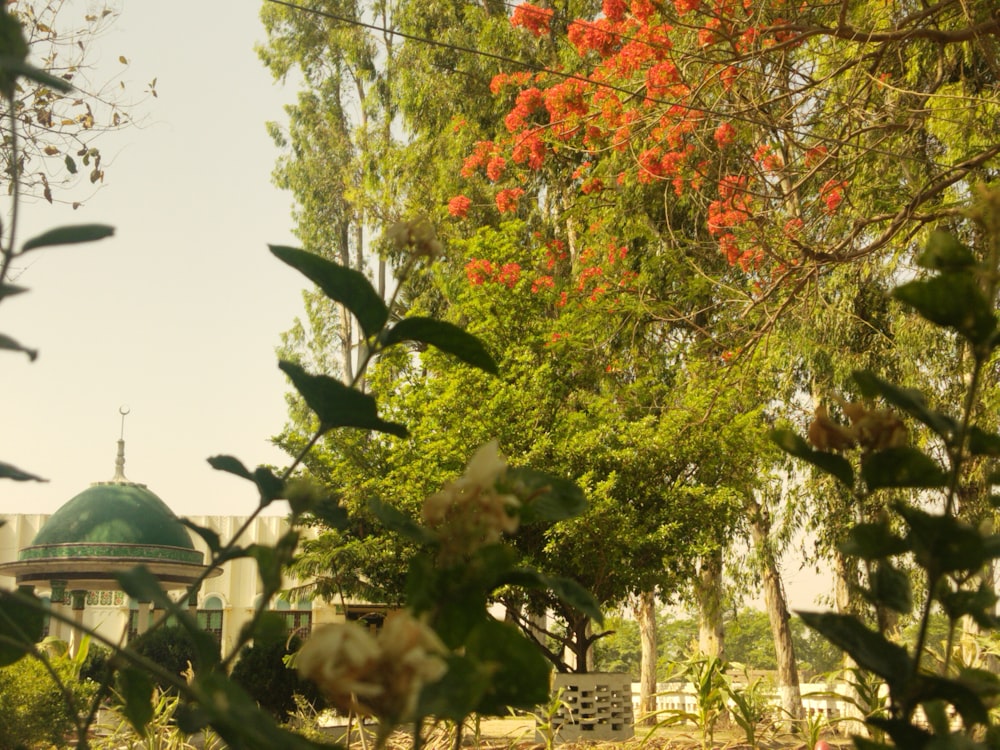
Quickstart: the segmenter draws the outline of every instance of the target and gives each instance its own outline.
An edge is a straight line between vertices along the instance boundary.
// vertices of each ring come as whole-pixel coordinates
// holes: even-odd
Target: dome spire
[[[121,416],[121,426],[120,437],[117,443],[117,454],[115,464],[115,473],[111,481],[114,482],[129,482],[124,473],[125,458],[124,451],[125,447],[124,434],[124,428],[125,418],[130,412],[128,405],[123,405],[118,409]]]

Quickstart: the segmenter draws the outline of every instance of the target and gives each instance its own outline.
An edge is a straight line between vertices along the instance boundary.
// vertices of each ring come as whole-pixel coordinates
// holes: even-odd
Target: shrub
[[[26,657],[0,670],[0,747],[14,749],[56,746],[63,747],[66,735],[73,730],[74,723],[69,707],[43,664],[35,658]]]
[[[156,663],[172,674],[179,675],[186,671],[190,664],[194,664],[196,659],[196,647],[191,633],[179,626],[166,626],[139,636],[130,646],[134,651]],[[154,680],[162,690],[170,690],[171,686],[153,676]]]
[[[242,686],[261,707],[280,720],[286,719],[297,707],[295,696],[299,695],[315,707],[319,707],[322,700],[313,683],[300,680],[295,670],[286,666],[284,658],[297,651],[301,645],[299,638],[293,638],[288,642],[281,640],[260,640],[243,649],[231,675],[234,682]]]

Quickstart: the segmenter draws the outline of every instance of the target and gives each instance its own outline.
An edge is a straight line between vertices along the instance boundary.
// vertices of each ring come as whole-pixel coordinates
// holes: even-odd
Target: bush
[[[302,644],[298,638],[293,638],[287,643],[283,640],[260,640],[243,649],[231,675],[234,682],[242,686],[261,707],[283,722],[297,708],[295,697],[298,694],[315,707],[319,708],[322,700],[314,684],[300,680],[295,670],[285,666],[284,658],[298,650]]]
[[[0,670],[0,747],[12,749],[63,746],[65,737],[73,728],[73,720],[69,708],[44,665],[35,658],[26,657]]]
[[[130,646],[134,651],[156,663],[172,674],[181,676],[196,660],[196,649],[193,637],[185,628],[178,626],[166,626],[139,636]],[[152,675],[155,683],[163,690],[170,690],[172,686]]]

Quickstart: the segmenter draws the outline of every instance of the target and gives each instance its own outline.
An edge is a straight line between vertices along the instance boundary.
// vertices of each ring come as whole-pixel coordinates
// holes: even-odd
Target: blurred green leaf
[[[406,437],[409,433],[403,425],[387,422],[378,417],[375,399],[371,396],[351,388],[333,378],[326,376],[309,374],[296,364],[284,360],[279,362],[280,369],[288,375],[296,389],[320,420],[323,432],[338,427],[352,427],[388,433],[400,437]]]
[[[901,614],[909,614],[913,607],[912,591],[909,576],[904,572],[896,568],[888,560],[878,560],[874,566],[870,581],[870,589],[865,592],[866,596],[872,603],[886,607]]]
[[[590,618],[599,624],[603,624],[604,616],[599,604],[593,595],[574,579],[563,577],[547,577],[548,588],[562,601]]]
[[[990,559],[982,534],[972,526],[950,515],[931,514],[903,503],[895,503],[893,507],[905,519],[910,531],[908,536],[918,563],[926,569],[938,572],[948,572],[977,570]]]
[[[491,669],[481,665],[468,656],[451,653],[446,657],[447,671],[441,679],[424,687],[421,692],[417,712],[420,717],[431,716],[460,723],[475,712],[491,682]]]
[[[931,740],[945,742],[939,746],[943,749],[950,747],[947,743],[948,738],[934,737],[925,729],[911,724],[908,720],[900,719],[892,719],[876,716],[866,718],[866,723],[886,733],[893,741],[894,745],[884,744],[856,736],[852,737],[857,750],[886,750],[890,748],[896,748],[910,750],[918,750],[929,749]]]
[[[465,653],[491,670],[491,680],[476,708],[477,713],[487,715],[508,715],[508,707],[518,709],[528,709],[547,702],[549,698],[549,666],[537,647],[529,642],[519,630],[512,625],[490,618],[479,623],[470,633],[466,643]]]
[[[30,481],[47,482],[48,480],[21,470],[8,463],[0,462],[0,478],[10,479],[16,481]]]
[[[932,701],[942,700],[953,706],[961,716],[966,727],[970,728],[977,724],[988,724],[988,712],[980,695],[968,684],[944,677],[926,674],[918,674],[909,688],[915,702],[924,705]],[[996,684],[992,683],[992,696],[996,694]],[[981,688],[988,683],[977,683]],[[944,727],[948,726],[947,718],[944,722]]]
[[[146,736],[146,726],[153,717],[154,711],[152,699],[154,688],[153,681],[147,673],[139,669],[129,667],[118,671],[118,691],[123,703],[123,712],[136,733],[141,737]]]
[[[994,432],[988,432],[974,425],[969,428],[969,452],[973,455],[983,455],[995,457],[1000,456],[1000,435]]]
[[[20,252],[25,252],[42,247],[89,242],[99,240],[113,235],[115,230],[111,226],[99,224],[89,224],[85,225],[75,225],[56,228],[45,232],[25,242]]]
[[[844,554],[870,560],[901,554],[909,550],[909,545],[906,540],[895,534],[886,523],[858,523],[848,531],[848,539],[838,547]]]
[[[0,668],[12,664],[34,649],[35,644],[42,639],[45,616],[43,602],[30,591],[29,587],[21,587],[16,591],[0,590]]]
[[[930,233],[925,249],[918,257],[916,261],[919,266],[932,270],[947,271],[964,269],[975,265],[976,259],[971,250],[960,242],[955,236],[948,232],[940,230],[935,230]]]
[[[141,565],[115,575],[124,592],[138,602],[152,602],[156,607],[169,610],[176,607],[173,601],[163,589],[157,578],[145,566]]]
[[[10,284],[0,284],[0,299],[28,292],[28,288]]]
[[[769,432],[769,437],[777,446],[794,457],[807,461],[823,471],[833,476],[848,487],[853,489],[854,481],[854,472],[849,461],[840,455],[813,450],[804,439],[791,430],[780,429]]]
[[[71,155],[67,154],[64,161],[67,171],[71,174],[76,174],[78,170],[75,161]]]
[[[72,86],[64,79],[57,77],[22,60],[14,60],[8,57],[2,57],[2,66],[5,72],[10,72],[61,92],[66,93],[72,91]]]
[[[264,611],[257,619],[246,622],[241,629],[239,642],[244,643],[251,641],[261,643],[284,642],[289,638],[286,620],[278,611]]]
[[[179,518],[180,523],[195,533],[205,542],[209,549],[214,554],[218,554],[221,550],[223,545],[219,534],[212,529],[198,525],[185,517]]]
[[[267,467],[260,466],[255,469],[253,473],[253,480],[257,486],[259,491],[261,507],[265,507],[275,500],[283,497],[285,488],[282,480],[278,477]]]
[[[0,349],[4,349],[14,351],[18,351],[26,353],[30,360],[33,361],[37,359],[38,351],[33,349],[27,348],[21,345],[14,339],[4,334],[0,334]]]
[[[239,459],[229,455],[217,455],[207,459],[208,463],[216,470],[232,474],[248,480],[253,481],[253,477],[251,473]]]
[[[271,245],[270,250],[278,258],[302,273],[320,288],[328,298],[344,306],[357,319],[366,338],[372,337],[380,332],[388,320],[389,312],[384,302],[365,275],[355,270],[339,265],[314,254],[295,248]]]
[[[862,476],[870,490],[894,487],[930,488],[943,487],[947,481],[947,475],[935,461],[917,449],[905,446],[892,448],[870,454],[862,460]]]
[[[538,521],[560,521],[578,516],[586,510],[587,506],[586,498],[581,488],[573,481],[526,467],[511,468],[507,470],[506,475],[501,484],[501,490],[516,495],[522,502],[519,512],[522,523],[532,523]]]
[[[996,319],[990,304],[985,298],[974,275],[967,272],[951,272],[925,279],[906,283],[893,289],[893,297],[913,307],[926,319],[935,324],[954,329],[975,344],[981,344],[989,340],[996,328]]]
[[[388,529],[408,540],[417,544],[430,544],[436,541],[437,537],[433,532],[417,523],[413,518],[397,508],[376,498],[371,498],[368,502],[368,507],[372,514]]]
[[[913,664],[911,659],[903,647],[888,640],[883,635],[868,628],[854,616],[835,613],[796,612],[807,625],[817,631],[835,645],[847,652],[859,665],[883,678],[892,690],[899,686],[911,673]]]
[[[867,398],[882,397],[890,404],[895,406],[929,427],[945,440],[950,440],[952,435],[957,431],[957,423],[950,416],[935,411],[929,408],[922,393],[914,389],[901,388],[878,377],[868,371],[859,370],[852,373],[852,378],[858,386],[861,394]]]
[[[260,710],[256,702],[235,682],[217,671],[197,675],[192,688],[199,697],[198,710],[185,715],[185,723],[194,726],[210,724],[229,747],[250,750],[329,750],[329,745],[308,739],[294,732],[281,728],[267,712]]]
[[[395,324],[384,336],[383,345],[386,347],[406,341],[413,341],[433,346],[441,351],[452,355],[466,363],[494,375],[498,372],[495,361],[478,338],[462,329],[448,322],[424,317],[408,317]]]
[[[995,629],[1000,623],[994,612],[998,598],[992,588],[984,583],[980,583],[979,587],[974,590],[963,589],[942,591],[937,594],[936,599],[949,618],[955,620],[963,616],[971,617],[979,626],[985,629]]]

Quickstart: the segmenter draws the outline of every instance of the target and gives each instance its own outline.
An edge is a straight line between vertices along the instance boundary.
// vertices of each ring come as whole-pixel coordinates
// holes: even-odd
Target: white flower
[[[474,454],[462,476],[446,485],[443,489],[427,498],[422,509],[422,516],[425,523],[439,532],[442,556],[445,562],[453,562],[456,557],[467,555],[483,544],[493,544],[499,541],[502,533],[514,533],[520,520],[511,512],[520,506],[520,501],[513,495],[497,492],[496,485],[505,475],[507,467],[506,461],[499,452],[497,440],[493,440],[483,446]]]
[[[356,623],[348,623],[329,625],[315,630],[296,655],[295,664],[299,676],[310,680],[317,685],[335,706],[343,710],[359,710],[364,702],[380,695],[385,689],[378,680],[377,667],[381,652],[376,639],[362,626]]]
[[[398,249],[403,250],[409,248],[414,255],[432,258],[439,256],[443,249],[441,242],[437,238],[433,225],[426,219],[421,218],[407,222],[398,222],[393,224],[386,230],[385,235],[388,241]]]
[[[441,678],[447,670],[445,656],[449,651],[432,629],[405,611],[390,614],[377,638],[360,625],[351,622],[317,629],[297,654],[295,664],[300,676],[316,683],[333,705],[342,710],[377,716],[398,722],[412,718],[422,687]]]

